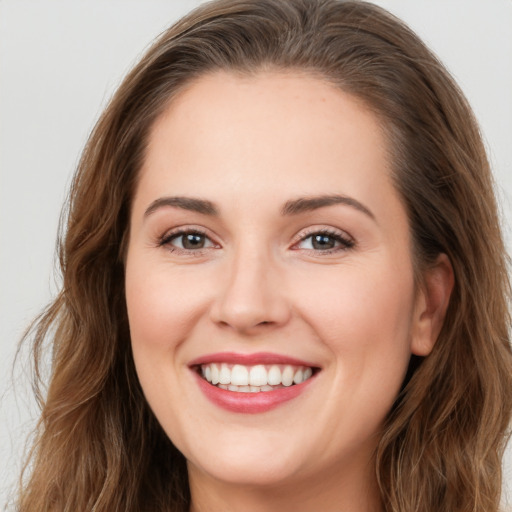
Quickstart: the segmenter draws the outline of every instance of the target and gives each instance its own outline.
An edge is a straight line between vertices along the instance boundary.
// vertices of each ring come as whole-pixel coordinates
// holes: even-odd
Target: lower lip
[[[269,391],[263,391],[251,393],[237,392],[222,389],[209,383],[194,371],[200,389],[211,402],[224,409],[233,412],[251,414],[261,413],[269,411],[299,396],[308,387],[314,376],[302,383]]]

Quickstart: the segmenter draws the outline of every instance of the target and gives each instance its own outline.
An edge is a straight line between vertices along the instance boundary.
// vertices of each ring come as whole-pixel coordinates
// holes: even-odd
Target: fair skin
[[[163,429],[187,459],[193,511],[329,511],[374,512],[381,510],[374,472],[374,454],[382,424],[402,384],[411,354],[428,355],[436,339],[447,305],[452,280],[449,265],[443,256],[424,276],[425,285],[418,291],[414,284],[409,226],[405,209],[391,181],[387,147],[383,132],[374,115],[355,99],[319,79],[304,74],[275,71],[243,77],[225,72],[212,73],[197,80],[180,93],[154,125],[133,203],[126,266],[126,296],[135,365],[144,393]],[[269,362],[299,360],[302,364],[287,365],[311,377],[301,384],[254,390],[250,397],[240,391],[220,389],[197,374],[232,356],[235,361],[251,354],[248,370],[259,364],[269,373]],[[253,408],[255,395],[281,397],[291,388],[295,395]]]

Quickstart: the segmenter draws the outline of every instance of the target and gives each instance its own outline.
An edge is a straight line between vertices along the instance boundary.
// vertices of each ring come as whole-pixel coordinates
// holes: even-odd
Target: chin
[[[217,444],[215,450],[206,448],[199,453],[187,455],[189,471],[197,471],[207,474],[214,479],[225,483],[246,486],[264,486],[271,487],[293,479],[294,475],[303,473],[308,466],[305,452],[296,450],[299,443],[294,443],[288,448],[281,443],[269,442],[264,443],[254,439],[237,443],[233,438],[229,443],[225,440]]]

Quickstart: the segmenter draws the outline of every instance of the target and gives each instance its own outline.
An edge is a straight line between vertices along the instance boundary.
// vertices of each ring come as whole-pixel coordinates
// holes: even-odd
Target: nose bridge
[[[238,244],[227,263],[226,278],[213,309],[214,313],[214,320],[240,331],[248,331],[259,326],[280,325],[288,318],[289,308],[280,283],[279,271],[275,257],[269,249],[254,240]]]

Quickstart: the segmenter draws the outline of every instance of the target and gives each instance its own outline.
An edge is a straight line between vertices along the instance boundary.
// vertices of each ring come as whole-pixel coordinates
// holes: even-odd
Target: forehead
[[[152,128],[135,201],[143,197],[146,204],[160,195],[194,195],[220,201],[255,203],[262,200],[284,202],[291,197],[332,193],[352,196],[363,201],[390,203],[389,193],[398,199],[391,181],[387,144],[378,119],[361,101],[323,80],[303,73],[289,72],[262,72],[250,77],[226,72],[215,72],[193,81],[173,99]]]
[[[262,73],[255,76],[245,77],[225,72],[218,72],[200,78],[193,82],[172,101],[166,111],[153,126],[143,169],[162,170],[185,165],[209,181],[208,176],[213,180],[217,172],[227,173],[233,165],[238,176],[248,176],[251,168],[257,166],[261,181],[268,174],[273,181],[290,178],[285,170],[294,171],[296,175],[317,173],[327,165],[362,171],[363,164],[378,171],[388,168],[388,151],[378,120],[360,101],[319,78],[297,73]],[[291,169],[288,164],[291,160],[296,161]]]

